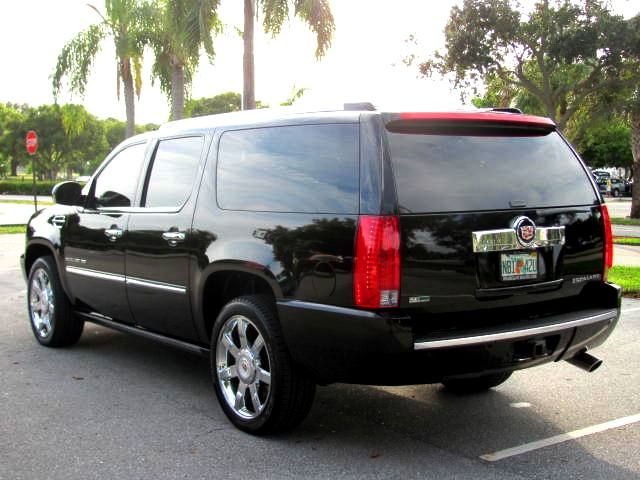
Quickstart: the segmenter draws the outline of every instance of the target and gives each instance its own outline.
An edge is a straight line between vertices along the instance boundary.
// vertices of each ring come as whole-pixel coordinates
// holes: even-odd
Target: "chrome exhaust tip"
[[[587,353],[585,349],[577,354],[573,357],[565,360],[575,366],[584,370],[590,373],[596,370],[602,365],[603,361]]]

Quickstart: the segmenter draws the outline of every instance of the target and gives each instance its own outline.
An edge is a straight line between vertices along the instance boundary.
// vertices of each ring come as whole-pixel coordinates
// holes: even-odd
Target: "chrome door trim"
[[[549,246],[560,246],[565,244],[565,226],[557,226],[555,227],[536,227],[535,239],[531,246],[523,246],[518,242],[516,232],[514,228],[492,230],[478,231],[472,232],[473,253],[480,253],[513,250],[527,250]]]
[[[90,269],[71,266],[66,266],[65,268],[66,272],[78,275],[94,278],[106,280],[115,281],[120,283],[125,281],[125,275],[103,272]]]
[[[130,277],[126,276],[126,284],[160,290],[184,294],[186,293],[186,287],[178,285],[171,284],[149,280],[142,279],[134,277]]]
[[[110,273],[72,266],[66,266],[65,268],[66,272],[88,277],[119,282],[119,283],[124,282],[128,285],[138,286],[176,293],[185,294],[186,292],[186,287],[178,285],[171,284],[149,280],[142,279],[134,277],[127,277],[124,275]]]
[[[604,321],[614,321],[619,313],[616,309],[612,309],[605,312],[591,315],[582,318],[566,321],[560,321],[563,317],[570,318],[570,314],[557,316],[554,323],[528,328],[471,336],[457,337],[419,341],[414,343],[414,350],[437,349],[451,347],[461,347],[505,340],[512,340],[546,333],[557,332],[564,330],[592,324]]]

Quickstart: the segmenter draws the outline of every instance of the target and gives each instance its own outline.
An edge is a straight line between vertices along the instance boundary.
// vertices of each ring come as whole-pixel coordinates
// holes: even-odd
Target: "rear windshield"
[[[597,198],[585,172],[569,148],[556,132],[534,134],[527,136],[520,134],[503,136],[466,134],[452,135],[387,132],[398,193],[400,212],[405,213],[421,213],[507,209],[517,207],[537,208],[593,204]]]

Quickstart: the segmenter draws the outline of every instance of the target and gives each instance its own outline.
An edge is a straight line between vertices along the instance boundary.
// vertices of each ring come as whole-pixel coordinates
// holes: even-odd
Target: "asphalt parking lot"
[[[210,384],[207,361],[137,338],[88,324],[77,347],[56,350],[40,347],[32,337],[26,315],[25,286],[16,260],[23,243],[22,236],[0,234],[0,479],[187,478],[330,478],[585,479],[640,479],[640,326],[640,301],[625,300],[623,319],[607,343],[593,352],[605,361],[603,367],[590,375],[568,364],[554,364],[516,373],[507,383],[488,393],[465,397],[454,396],[437,385],[387,388],[343,385],[320,386],[311,414],[297,430],[279,437],[254,438],[231,427],[218,406]],[[503,450],[541,440],[543,446],[524,453]],[[548,439],[574,431],[585,436],[551,445]],[[488,462],[497,451],[511,456]]]

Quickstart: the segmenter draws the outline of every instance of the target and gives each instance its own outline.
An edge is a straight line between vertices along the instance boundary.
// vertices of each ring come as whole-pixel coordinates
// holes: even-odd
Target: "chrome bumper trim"
[[[553,317],[554,323],[521,329],[490,333],[486,334],[460,337],[444,338],[414,342],[414,350],[422,350],[475,345],[497,341],[518,339],[541,334],[550,333],[606,321],[612,321],[616,319],[619,313],[615,308],[601,313],[595,314],[572,320],[569,318],[576,318],[573,314],[560,315]],[[562,321],[563,318],[567,318],[567,321]]]
[[[558,226],[556,227],[536,227],[535,240],[531,246],[523,246],[518,242],[515,229],[511,228],[494,230],[478,231],[472,232],[473,252],[478,253],[513,250],[529,250],[540,247],[560,245],[565,245],[565,226]]]

